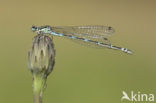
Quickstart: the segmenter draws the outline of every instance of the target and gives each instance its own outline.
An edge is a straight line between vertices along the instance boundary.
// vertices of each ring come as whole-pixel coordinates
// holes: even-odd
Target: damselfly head
[[[32,26],[31,30],[34,32],[38,30],[38,27],[34,26]]]

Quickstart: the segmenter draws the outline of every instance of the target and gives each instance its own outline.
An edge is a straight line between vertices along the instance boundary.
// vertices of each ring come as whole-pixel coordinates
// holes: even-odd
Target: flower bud
[[[55,51],[53,41],[51,37],[44,35],[37,35],[35,38],[34,42],[33,43],[32,49],[29,51],[28,56],[28,64],[29,68],[31,71],[33,75],[40,74],[38,75],[42,75],[46,77],[52,72],[55,62]]]

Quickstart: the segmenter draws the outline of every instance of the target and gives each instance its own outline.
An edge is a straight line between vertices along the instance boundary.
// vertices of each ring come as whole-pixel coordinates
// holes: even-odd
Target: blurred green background
[[[86,47],[63,38],[54,37],[54,40],[56,52],[56,64],[54,70],[47,80],[47,87],[43,99],[43,103],[121,103],[122,92],[123,90],[128,93],[131,91],[145,93],[149,94],[152,93],[156,95],[156,45],[155,47],[156,41],[156,0],[59,0],[9,0],[0,0],[0,103],[33,103],[32,82],[32,77],[27,65],[27,57],[33,41],[33,37],[37,34],[32,33],[30,29],[32,25],[37,25],[39,26],[44,25],[59,26],[82,25],[108,25],[114,27],[116,31],[115,35],[110,38],[112,43],[112,44],[128,48],[134,51],[134,55],[128,55],[122,52],[108,49],[98,49]]]

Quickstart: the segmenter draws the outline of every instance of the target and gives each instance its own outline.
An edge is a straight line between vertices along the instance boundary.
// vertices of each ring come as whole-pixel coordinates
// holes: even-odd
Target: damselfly
[[[88,43],[102,47],[118,50],[120,50],[126,53],[131,54],[132,54],[132,51],[126,48],[116,46],[112,45],[108,39],[107,38],[112,35],[113,35],[115,31],[112,27],[108,26],[91,25],[87,26],[60,26],[52,27],[47,25],[45,26],[36,27],[38,26],[32,26],[32,28],[31,28],[33,32],[37,32],[37,34],[48,34],[61,37],[69,38],[74,40],[78,40],[85,43]]]

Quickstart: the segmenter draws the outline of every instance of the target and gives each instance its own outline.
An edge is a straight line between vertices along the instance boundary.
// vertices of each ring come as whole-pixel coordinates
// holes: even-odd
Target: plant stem
[[[34,99],[34,103],[42,103],[42,96],[45,88],[46,82],[46,78],[43,77],[45,76],[39,75],[33,75],[33,85]]]
[[[34,103],[42,103],[42,96],[40,96],[40,93],[34,93]]]

